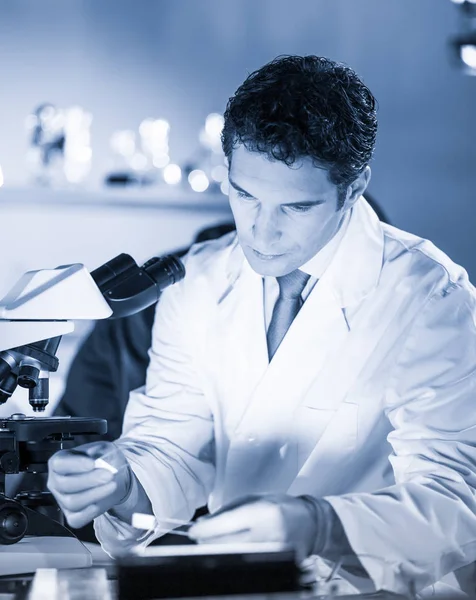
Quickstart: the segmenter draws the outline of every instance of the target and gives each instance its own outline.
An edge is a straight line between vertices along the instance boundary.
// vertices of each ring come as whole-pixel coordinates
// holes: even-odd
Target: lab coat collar
[[[382,225],[377,216],[363,196],[353,206],[348,222],[343,224],[342,239],[338,231],[338,239],[332,239],[329,243],[315,258],[327,251],[329,246],[336,251],[320,280],[331,289],[338,305],[343,308],[357,303],[370,293],[378,283],[382,266],[384,241]],[[222,300],[236,283],[242,273],[252,270],[239,244],[236,235],[229,249],[227,265],[227,289],[222,290],[218,300]],[[314,273],[313,264],[315,259],[311,259],[304,267],[304,271]],[[315,264],[322,264],[320,260]]]
[[[322,282],[325,282],[332,289],[337,302],[343,308],[356,304],[368,295],[377,285],[379,280],[383,262],[384,236],[381,222],[374,211],[362,196],[353,207],[347,230],[329,266],[322,277]]]

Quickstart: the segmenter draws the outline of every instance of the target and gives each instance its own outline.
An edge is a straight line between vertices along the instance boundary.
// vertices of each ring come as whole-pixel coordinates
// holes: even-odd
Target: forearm
[[[311,496],[303,496],[312,514],[316,532],[314,545],[312,549],[311,553],[331,561],[335,563],[340,562],[341,566],[354,575],[368,577],[368,573],[364,568],[351,546],[348,540],[343,526],[339,518],[330,503],[322,499],[318,499]]]

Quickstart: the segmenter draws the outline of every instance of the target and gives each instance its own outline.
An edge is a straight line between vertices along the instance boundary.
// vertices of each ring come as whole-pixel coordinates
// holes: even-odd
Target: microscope
[[[185,267],[175,255],[151,258],[140,268],[128,254],[121,254],[89,273],[82,264],[63,265],[56,268],[26,272],[0,302],[0,404],[7,402],[18,386],[28,389],[29,404],[36,415],[30,416],[19,413],[0,419],[0,575],[34,571],[37,567],[57,567],[56,561],[67,567],[89,566],[90,555],[70,530],[63,525],[61,512],[49,492],[22,492],[12,499],[5,496],[5,475],[25,472],[46,474],[48,459],[77,435],[101,435],[107,432],[107,422],[102,419],[73,417],[43,417],[38,414],[44,411],[49,402],[49,374],[56,371],[59,363],[56,353],[62,336],[74,330],[74,320],[90,320],[125,317],[140,311],[157,301],[163,289],[181,280],[185,275]],[[47,559],[54,554],[53,563]],[[43,509],[48,506],[49,516]]]

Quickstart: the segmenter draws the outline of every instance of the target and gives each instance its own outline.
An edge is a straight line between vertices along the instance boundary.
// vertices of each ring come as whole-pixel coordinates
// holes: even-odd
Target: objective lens
[[[38,380],[40,371],[37,367],[30,365],[26,364],[21,366],[19,370],[18,377],[18,385],[25,388],[29,389],[34,388],[38,384]]]
[[[17,386],[17,375],[11,372],[4,380],[0,382],[0,404],[5,403],[11,396],[15,390]]]
[[[49,379],[43,377],[38,379],[37,385],[29,390],[29,402],[34,412],[43,412],[48,404],[49,400]]]

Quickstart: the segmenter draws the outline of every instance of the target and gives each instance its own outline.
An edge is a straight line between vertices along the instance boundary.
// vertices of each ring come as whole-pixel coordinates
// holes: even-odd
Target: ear
[[[369,166],[366,166],[364,170],[347,188],[346,194],[346,198],[344,204],[344,209],[348,209],[352,207],[355,203],[364,193],[370,181],[371,177],[371,170]]]

